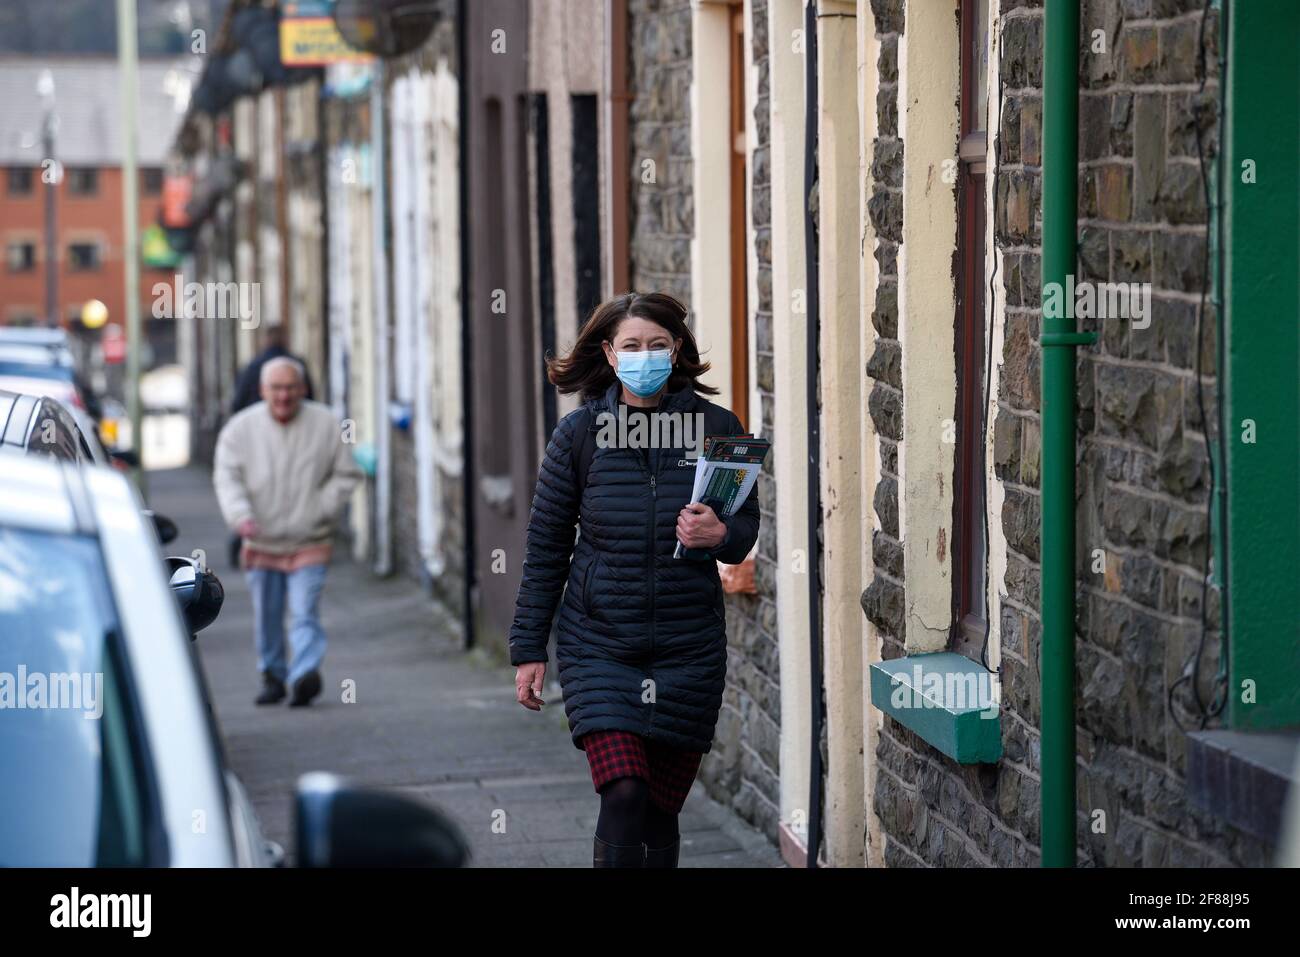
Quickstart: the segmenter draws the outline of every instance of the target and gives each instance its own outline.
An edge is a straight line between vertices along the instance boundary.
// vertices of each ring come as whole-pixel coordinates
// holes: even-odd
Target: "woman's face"
[[[674,339],[668,330],[654,322],[640,317],[627,317],[618,324],[613,340],[606,340],[602,345],[610,366],[617,372],[618,367],[617,352],[628,351],[640,351],[670,349],[672,353],[670,360],[675,364],[682,340],[678,338]]]

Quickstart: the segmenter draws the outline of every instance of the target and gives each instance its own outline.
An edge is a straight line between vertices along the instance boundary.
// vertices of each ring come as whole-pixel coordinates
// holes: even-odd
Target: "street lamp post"
[[[143,455],[143,438],[139,389],[140,373],[141,321],[139,297],[140,255],[138,217],[138,190],[136,120],[138,79],[137,72],[136,0],[117,0],[118,48],[122,118],[121,134],[123,151],[122,168],[126,349],[126,365],[125,398],[137,456]],[[145,490],[143,473],[138,466],[133,470],[136,483],[142,494]]]
[[[56,119],[54,109],[55,84],[52,72],[46,68],[41,74],[37,84],[37,90],[44,107],[42,138],[43,159],[41,166],[41,180],[45,184],[44,207],[45,233],[45,309],[47,326],[56,328],[59,324],[57,279],[56,192],[61,177],[61,171],[55,159],[55,137]]]

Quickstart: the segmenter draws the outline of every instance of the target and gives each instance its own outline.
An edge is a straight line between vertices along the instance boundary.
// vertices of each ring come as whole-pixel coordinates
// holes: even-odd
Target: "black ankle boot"
[[[646,847],[645,868],[678,868],[680,838],[672,843],[662,848],[654,848]]]
[[[593,867],[643,868],[645,858],[645,845],[641,844],[633,845],[619,845],[606,842],[595,835],[593,854]]]
[[[254,701],[258,705],[264,705],[277,703],[285,698],[286,694],[285,684],[277,678],[269,674],[263,673],[263,689]]]

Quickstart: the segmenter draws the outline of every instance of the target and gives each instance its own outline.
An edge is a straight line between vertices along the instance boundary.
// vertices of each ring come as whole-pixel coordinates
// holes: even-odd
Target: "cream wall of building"
[[[877,336],[871,318],[874,311],[879,269],[874,253],[876,238],[865,200],[874,192],[871,171],[873,144],[878,128],[876,100],[879,83],[880,47],[869,0],[858,0],[857,18],[859,134],[860,228],[862,237],[860,261],[860,307],[859,312],[860,354],[865,360],[874,354]],[[881,659],[881,638],[875,626],[862,614],[861,619],[863,649],[861,675],[863,702],[862,716],[863,798],[865,812],[864,863],[868,866],[883,866],[883,846],[879,819],[874,810],[876,748],[882,715],[869,704],[869,666]],[[866,589],[874,573],[873,534],[881,525],[872,503],[881,468],[879,444],[876,429],[868,408],[869,382],[863,381],[860,393],[859,417],[861,428],[859,500],[862,508],[861,535],[862,591]]]
[[[690,89],[691,145],[693,169],[694,225],[691,243],[691,301],[689,307],[701,356],[713,366],[703,381],[720,390],[713,401],[726,408],[735,407],[732,393],[730,224],[731,220],[730,165],[732,146],[730,139],[730,4],[724,0],[692,0],[692,80]]]
[[[863,506],[861,491],[862,394],[865,384],[860,322],[861,199],[856,11],[853,3],[821,0],[818,20],[819,298],[821,393],[821,499],[823,530],[823,676],[827,713],[828,762],[825,801],[826,859],[832,866],[859,866],[863,863],[865,822],[863,740],[863,617],[860,602],[864,574],[862,558]]]
[[[772,243],[773,358],[775,389],[773,464],[775,473],[778,562],[776,573],[781,709],[780,773],[780,818],[784,836],[806,852],[809,821],[811,702],[811,657],[809,645],[810,576],[815,569],[816,556],[809,551],[807,508],[808,499],[807,366],[807,268],[804,236],[805,62],[802,52],[803,0],[768,0],[770,130],[771,232],[782,241]]]
[[[953,262],[957,231],[956,189],[960,58],[955,4],[949,0],[929,0],[906,5],[906,29],[899,42],[899,134],[905,146],[903,189],[903,242],[899,251],[899,339],[902,353],[903,441],[899,447],[899,516],[906,586],[906,647],[910,654],[945,650],[952,618],[952,563],[955,388],[954,327],[956,308]]]

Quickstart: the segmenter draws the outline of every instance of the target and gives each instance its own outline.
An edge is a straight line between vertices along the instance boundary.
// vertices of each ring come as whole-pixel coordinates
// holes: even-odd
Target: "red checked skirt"
[[[607,782],[620,777],[633,776],[646,780],[650,787],[650,798],[660,809],[673,814],[680,813],[699,768],[704,754],[673,748],[626,731],[610,730],[593,732],[583,736],[580,741],[589,761],[594,786],[598,793]]]

